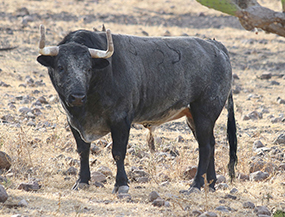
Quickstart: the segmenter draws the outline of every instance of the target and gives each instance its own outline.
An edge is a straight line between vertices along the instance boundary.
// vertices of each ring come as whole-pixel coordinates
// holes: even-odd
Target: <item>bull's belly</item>
[[[145,126],[146,127],[153,127],[158,126],[164,123],[181,118],[181,117],[185,116],[191,119],[192,119],[192,116],[189,105],[188,107],[184,107],[179,109],[174,110],[174,109],[169,110],[163,113],[148,119],[140,121],[135,121],[135,123],[141,124]]]

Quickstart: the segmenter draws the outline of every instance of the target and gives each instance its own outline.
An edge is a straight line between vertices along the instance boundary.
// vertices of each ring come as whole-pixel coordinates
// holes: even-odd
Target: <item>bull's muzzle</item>
[[[71,94],[68,98],[68,104],[73,107],[73,106],[77,106],[78,107],[84,105],[86,102],[87,98],[85,94]]]

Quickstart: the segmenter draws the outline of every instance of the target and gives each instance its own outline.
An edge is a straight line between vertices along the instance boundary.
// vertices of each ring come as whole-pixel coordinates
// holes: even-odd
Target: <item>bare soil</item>
[[[215,212],[219,216],[257,216],[252,209],[243,208],[243,202],[251,201],[257,206],[265,205],[272,212],[285,209],[285,171],[277,167],[285,162],[285,146],[281,144],[274,144],[274,140],[284,131],[285,105],[278,103],[277,98],[285,99],[285,38],[262,32],[248,32],[243,29],[236,18],[224,15],[202,6],[193,0],[81,0],[37,0],[1,0],[0,5],[0,136],[1,151],[8,153],[12,160],[11,170],[2,174],[8,181],[2,183],[6,188],[9,198],[4,204],[0,204],[0,216],[8,216],[19,214],[26,216],[190,216],[194,210]],[[156,155],[151,155],[146,144],[145,129],[139,126],[132,128],[129,143],[136,151],[136,155],[126,154],[126,168],[129,172],[132,166],[141,167],[152,177],[148,183],[130,182],[131,201],[119,199],[111,193],[115,180],[115,168],[110,149],[99,145],[101,154],[89,156],[92,163],[91,170],[96,171],[101,165],[106,166],[112,170],[114,176],[108,178],[104,188],[98,188],[92,185],[87,190],[70,191],[78,176],[64,174],[70,166],[70,159],[78,159],[75,143],[67,126],[65,114],[59,103],[50,99],[57,95],[48,77],[47,70],[37,63],[39,33],[38,28],[41,23],[47,27],[47,45],[56,45],[68,32],[80,29],[100,29],[103,24],[114,33],[138,35],[161,36],[165,35],[172,36],[188,35],[203,38],[214,38],[222,43],[229,49],[234,73],[238,76],[233,85],[238,134],[238,158],[237,173],[249,174],[250,163],[257,154],[253,148],[254,141],[260,140],[267,148],[280,150],[284,158],[277,159],[269,152],[259,153],[264,161],[273,163],[277,169],[270,173],[268,178],[260,182],[236,180],[231,184],[227,175],[228,149],[226,138],[226,126],[227,112],[223,111],[215,126],[216,146],[216,168],[218,174],[227,177],[227,189],[218,189],[214,192],[186,195],[179,194],[179,190],[188,189],[191,181],[183,178],[185,167],[197,165],[198,156],[197,143],[183,119],[162,125],[155,132],[158,154],[166,147],[174,147],[180,152],[178,156],[162,160]],[[49,104],[42,103],[41,114],[29,115],[20,113],[21,107],[34,108],[36,100],[43,95]],[[154,207],[148,200],[148,196],[151,191],[157,191],[163,199],[170,202],[170,207]],[[40,190],[31,192],[16,189],[21,182],[37,181],[41,186]],[[275,10],[281,11],[280,1],[261,0],[261,4]],[[262,114],[262,118],[244,120],[244,116],[255,110]],[[237,188],[236,199],[225,197],[232,188]],[[168,186],[161,185],[162,179],[161,172],[170,178]],[[231,208],[228,212],[217,211],[216,208],[222,205]],[[17,205],[23,198],[28,202],[28,206],[21,207]],[[265,73],[271,73],[271,79],[259,79]],[[110,134],[101,139],[111,143]],[[182,136],[184,141],[177,141],[177,136]],[[281,120],[271,121],[279,116]],[[78,164],[74,166],[79,169]]]

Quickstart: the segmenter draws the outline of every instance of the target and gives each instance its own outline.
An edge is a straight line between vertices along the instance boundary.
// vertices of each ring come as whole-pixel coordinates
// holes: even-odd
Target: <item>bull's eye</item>
[[[65,70],[64,69],[63,67],[59,65],[57,68],[57,70],[60,74],[61,73]]]

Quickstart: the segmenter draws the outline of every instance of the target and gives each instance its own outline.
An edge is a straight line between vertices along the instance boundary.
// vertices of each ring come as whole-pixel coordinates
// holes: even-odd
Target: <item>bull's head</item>
[[[90,81],[95,70],[104,68],[110,64],[106,59],[112,56],[114,49],[112,38],[110,30],[106,30],[107,44],[107,51],[85,47],[87,46],[74,42],[64,43],[57,46],[45,47],[45,30],[43,24],[40,27],[40,33],[39,52],[41,55],[36,59],[39,63],[49,68],[49,74],[53,84],[61,99],[69,106],[82,106],[86,102]]]

